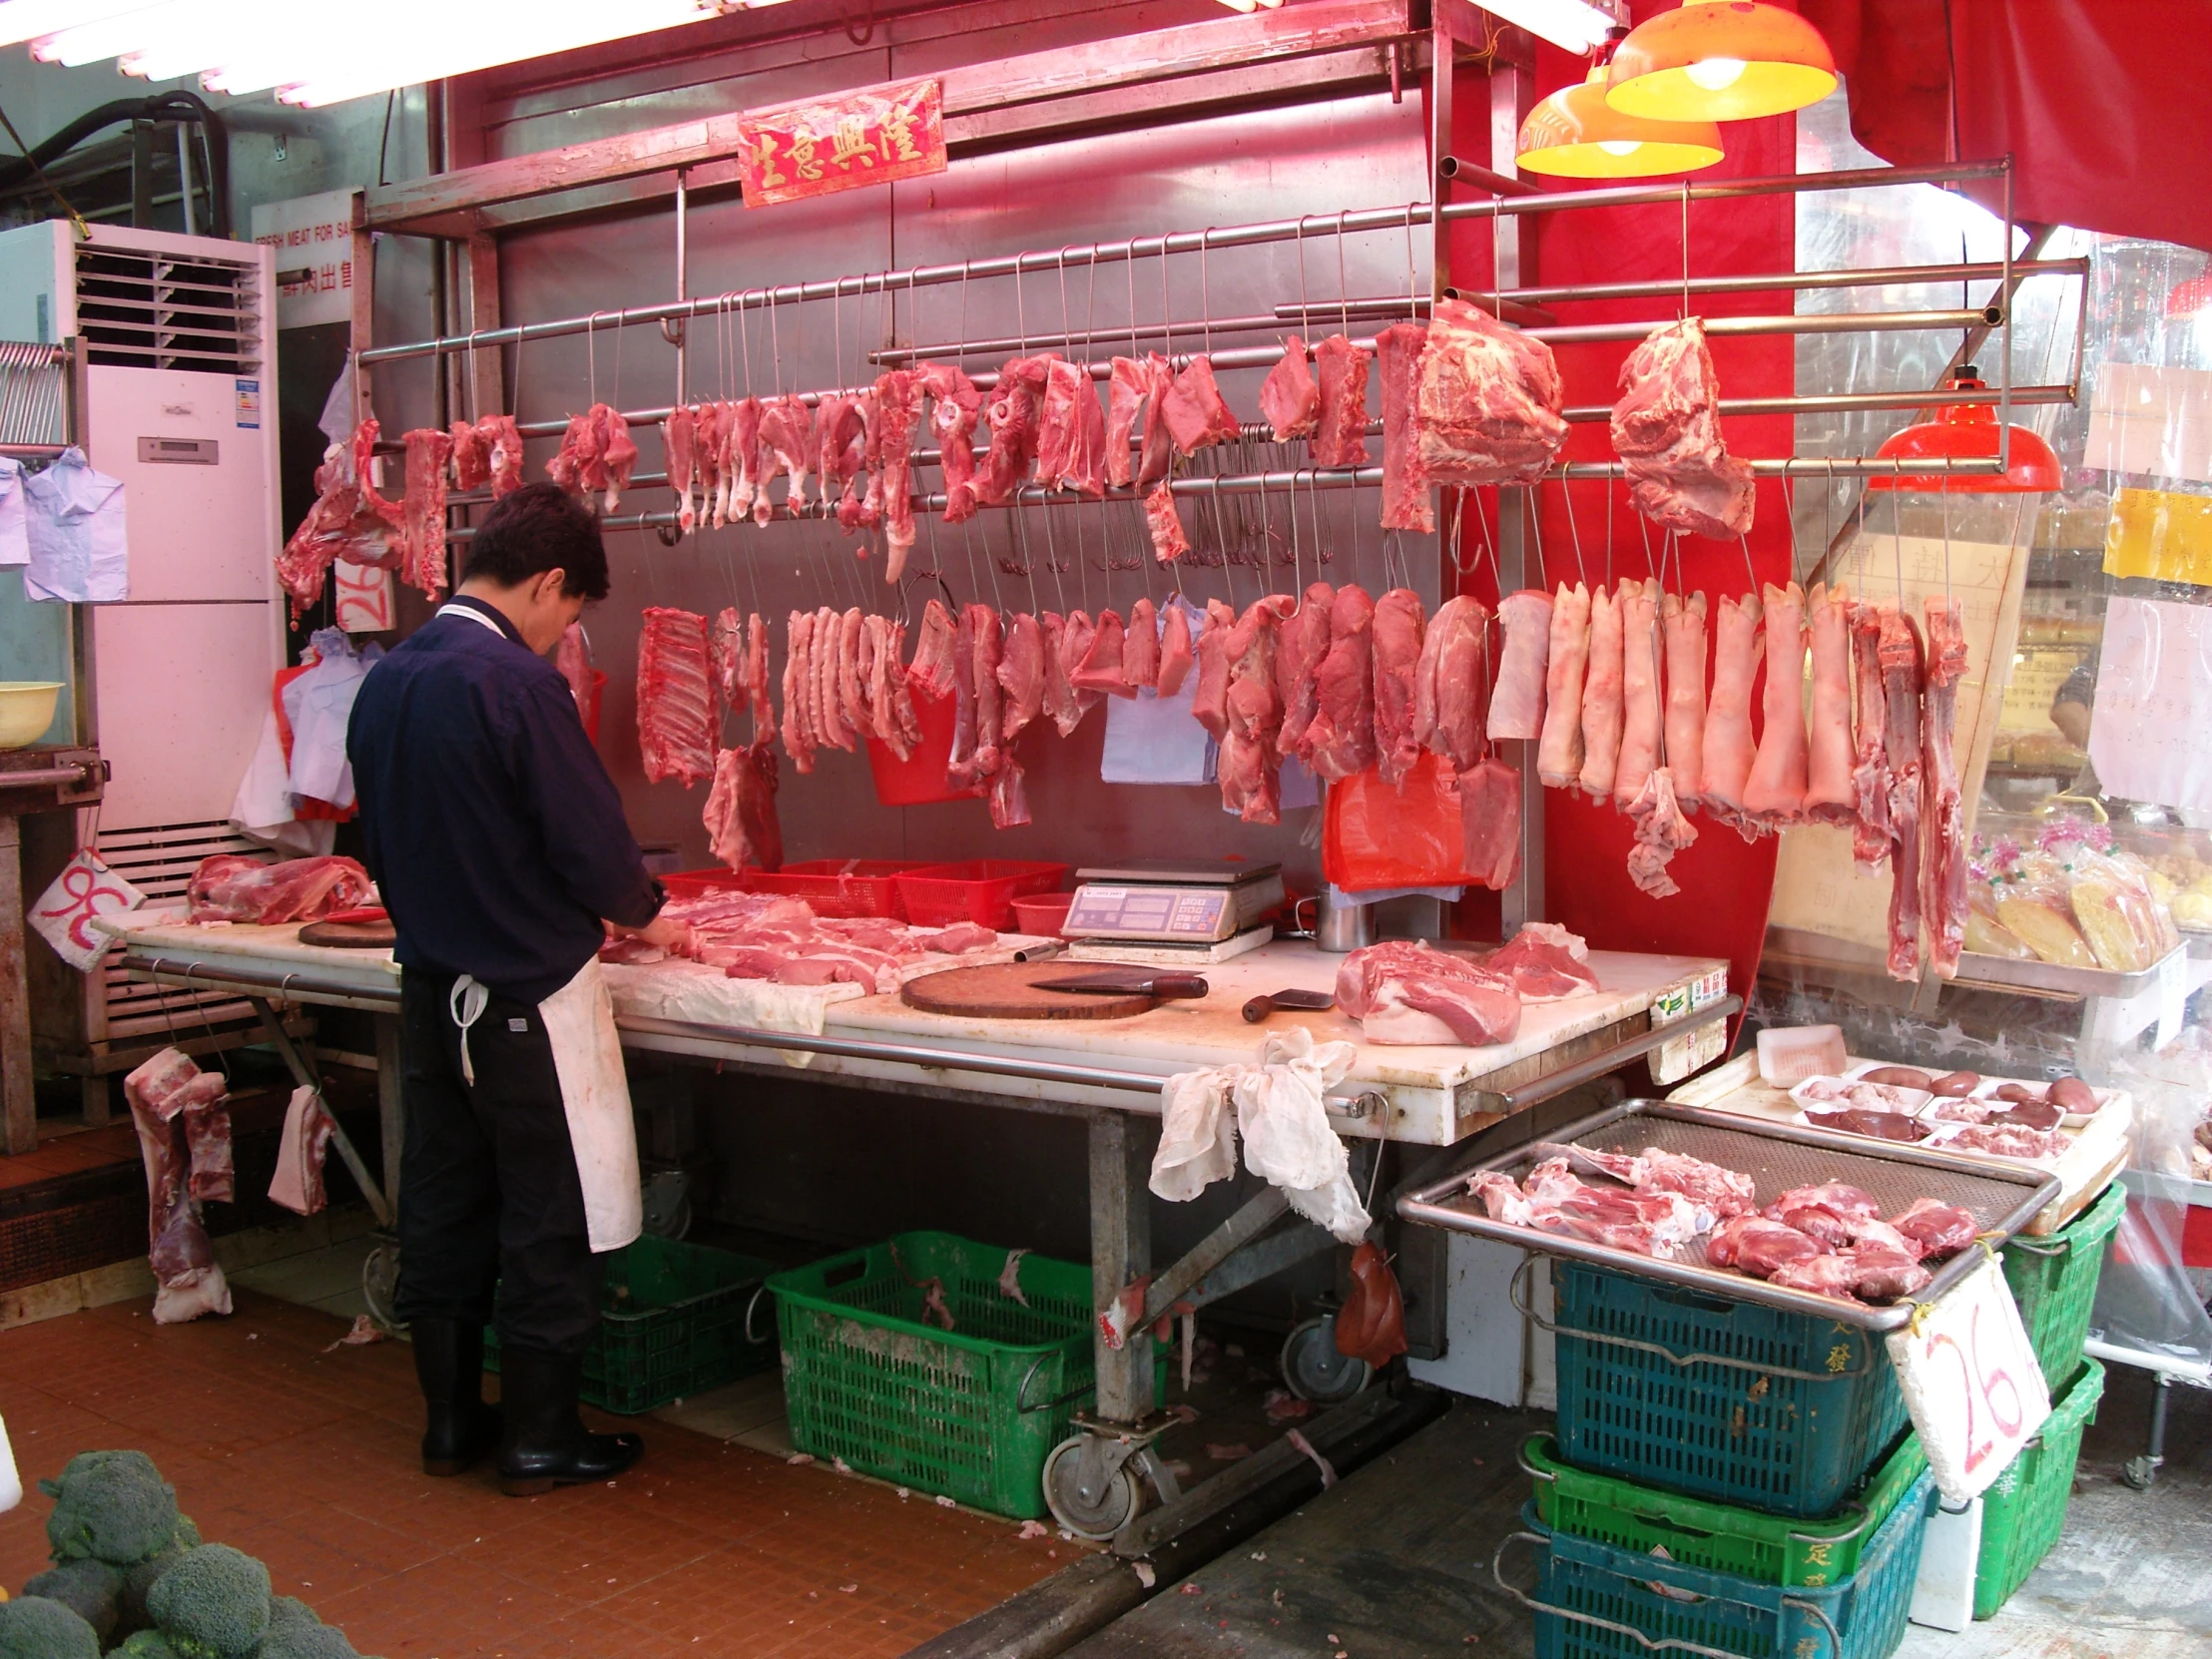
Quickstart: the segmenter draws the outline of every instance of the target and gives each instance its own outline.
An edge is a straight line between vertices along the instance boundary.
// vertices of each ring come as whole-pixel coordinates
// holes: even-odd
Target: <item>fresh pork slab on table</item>
[[[1352,951],[1339,968],[1335,992],[1338,1009],[1361,1021],[1367,1041],[1385,1044],[1490,1044],[1510,1040],[1519,1027],[1521,999],[1512,976],[1417,941],[1392,940]]]

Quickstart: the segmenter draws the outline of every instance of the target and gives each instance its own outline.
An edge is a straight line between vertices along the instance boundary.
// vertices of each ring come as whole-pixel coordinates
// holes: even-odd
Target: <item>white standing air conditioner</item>
[[[284,665],[284,608],[272,563],[280,541],[274,250],[249,243],[96,225],[85,241],[63,220],[0,232],[0,338],[79,343],[80,435],[92,466],[125,482],[130,588],[126,602],[82,606],[78,694],[83,735],[96,742],[112,768],[97,836],[103,855],[158,900],[178,894],[202,855],[249,847],[227,823],[233,798],[260,736],[276,670]],[[92,998],[82,1038],[95,1043],[154,1034],[177,1011],[203,1017],[195,996],[126,982],[112,973]]]

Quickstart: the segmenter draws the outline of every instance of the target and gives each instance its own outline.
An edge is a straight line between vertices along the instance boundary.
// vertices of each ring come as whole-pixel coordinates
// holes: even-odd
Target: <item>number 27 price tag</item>
[[[1954,1505],[1965,1503],[1991,1485],[2050,1414],[2048,1390],[1999,1265],[1986,1261],[1938,1300],[1922,1306],[1913,1324],[1886,1339],[1906,1401],[1943,1497]]]

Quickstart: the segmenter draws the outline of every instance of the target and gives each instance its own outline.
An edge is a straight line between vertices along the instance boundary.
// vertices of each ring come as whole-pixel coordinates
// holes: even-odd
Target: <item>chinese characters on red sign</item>
[[[854,92],[832,100],[803,102],[747,112],[739,121],[744,199],[749,206],[765,206],[945,171],[947,160],[943,131],[941,82],[931,79]]]

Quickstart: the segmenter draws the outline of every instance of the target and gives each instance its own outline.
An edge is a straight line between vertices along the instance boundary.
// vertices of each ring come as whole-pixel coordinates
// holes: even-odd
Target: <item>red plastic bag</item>
[[[1382,782],[1374,766],[1329,787],[1323,850],[1325,876],[1345,892],[1404,887],[1463,885],[1481,878],[1466,875],[1462,824],[1456,774],[1446,761],[1424,751],[1397,788]]]
[[[1378,1370],[1407,1349],[1403,1326],[1403,1308],[1399,1287],[1382,1251],[1371,1241],[1364,1241],[1356,1248],[1352,1262],[1353,1290],[1337,1316],[1334,1339],[1339,1352],[1348,1358],[1362,1360]]]

